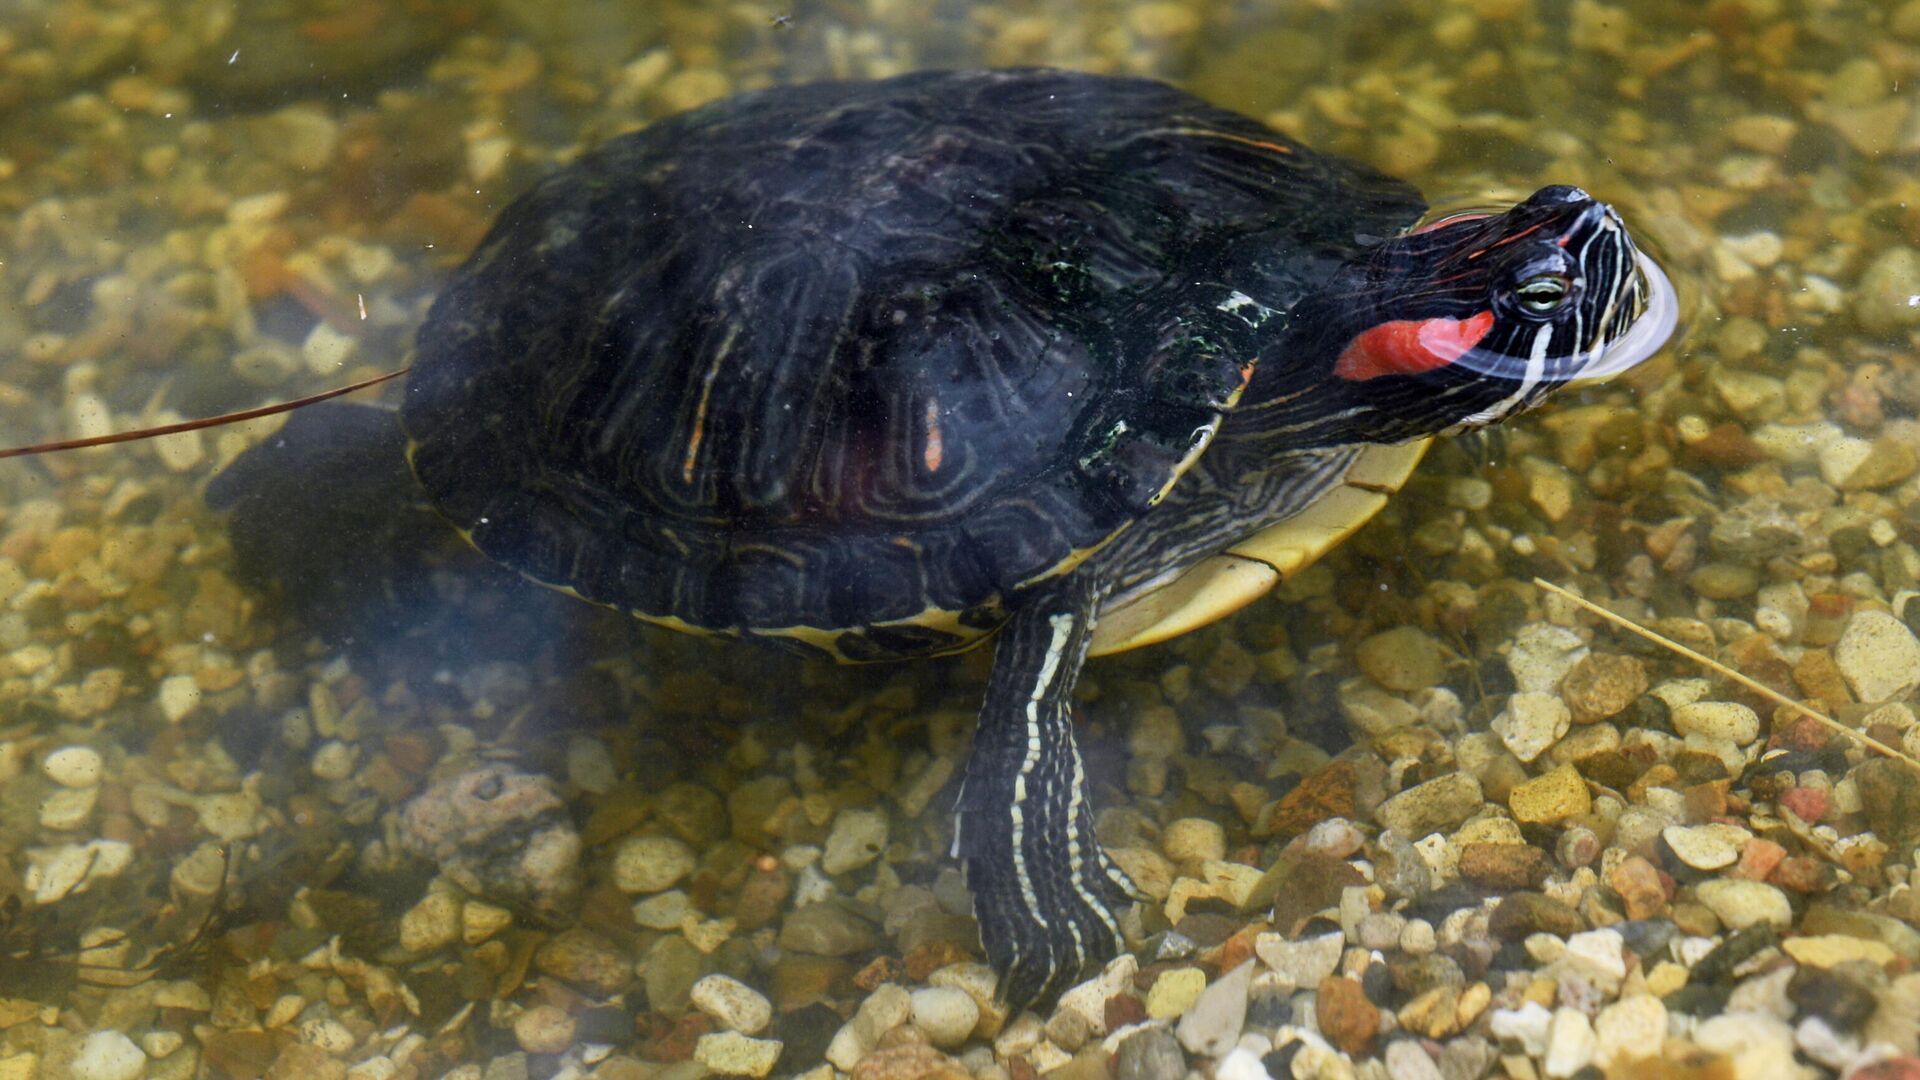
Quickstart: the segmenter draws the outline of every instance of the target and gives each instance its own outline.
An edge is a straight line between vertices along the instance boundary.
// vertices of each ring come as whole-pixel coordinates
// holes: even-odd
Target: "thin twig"
[[[1552,583],[1537,577],[1532,580],[1535,585],[1566,599],[1604,620],[1682,656],[1724,677],[1732,680],[1775,703],[1792,709],[1838,734],[1861,741],[1867,749],[1899,761],[1920,773],[1920,761],[1838,722],[1776,691],[1733,669]]]

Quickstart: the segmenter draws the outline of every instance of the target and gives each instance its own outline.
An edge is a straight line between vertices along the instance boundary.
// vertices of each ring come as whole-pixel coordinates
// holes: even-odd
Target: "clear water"
[[[1889,599],[1918,582],[1914,330],[1920,327],[1920,4],[1907,0],[905,3],[899,0],[808,0],[785,4],[12,2],[0,11],[0,444],[46,441],[222,412],[338,385],[394,367],[438,284],[498,210],[531,180],[596,141],[736,89],[937,66],[1058,65],[1157,76],[1416,182],[1439,204],[1483,203],[1546,183],[1577,183],[1618,204],[1683,288],[1690,333],[1657,360],[1610,387],[1583,391],[1480,454],[1443,453],[1381,519],[1315,571],[1223,627],[1093,666],[1085,680],[1086,745],[1108,804],[1136,810],[1109,823],[1120,837],[1185,816],[1211,817],[1258,863],[1262,844],[1235,799],[1259,802],[1352,738],[1332,687],[1354,673],[1353,643],[1401,623],[1426,626],[1455,651],[1446,682],[1483,726],[1503,691],[1496,652],[1539,605],[1520,583],[1536,573],[1625,600],[1644,615],[1754,620],[1755,585],[1797,580],[1806,593]],[[244,577],[201,490],[222,465],[272,425],[0,463],[0,992],[72,1008],[66,1028],[0,1024],[0,1055],[72,1053],[73,1030],[187,1034],[186,1048],[154,1059],[150,1075],[190,1075],[196,1052],[218,1064],[259,1047],[192,1034],[196,1009],[154,1006],[154,987],[197,981],[214,993],[211,1028],[237,1031],[274,1013],[287,994],[325,1002],[336,991],[291,961],[343,933],[347,951],[410,979],[434,1025],[475,987],[514,990],[512,951],[451,948],[428,966],[397,951],[394,929],[427,873],[395,850],[395,807],[461,762],[506,758],[554,778],[588,841],[585,921],[635,956],[656,956],[661,931],[637,928],[605,875],[607,841],[634,828],[678,832],[703,861],[689,889],[704,917],[722,915],[763,853],[821,841],[841,807],[881,805],[892,817],[887,871],[851,871],[839,884],[884,905],[894,878],[940,880],[944,810],[925,801],[963,746],[986,654],[905,667],[844,670],[684,639],[494,578],[346,650],[309,641]],[[1746,568],[1704,540],[1728,508],[1762,496],[1787,507],[1793,553]],[[87,964],[140,968],[140,953],[185,941],[145,990],[90,989],[69,964],[89,928],[133,935],[132,956],[102,953]],[[744,929],[687,963],[769,985],[768,932]],[[50,750],[86,744],[104,755],[108,780],[91,800],[62,793],[41,765]],[[335,975],[340,1001],[280,1007],[379,1028],[406,1021]],[[507,1048],[481,1006],[430,1068]],[[1143,713],[1177,717],[1188,754],[1167,762],[1140,753]],[[48,884],[63,849],[105,839],[124,851],[84,857],[85,888]],[[735,803],[743,784],[775,776],[792,798]],[[641,1009],[634,1043],[670,1028],[677,1009]],[[193,930],[210,906],[229,909],[205,934]],[[1825,448],[1796,451],[1781,424]]]

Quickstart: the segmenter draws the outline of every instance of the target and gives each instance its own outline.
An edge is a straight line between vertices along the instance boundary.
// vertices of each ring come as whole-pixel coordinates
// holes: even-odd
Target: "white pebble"
[[[143,1074],[147,1060],[146,1054],[127,1035],[115,1030],[101,1030],[88,1035],[82,1042],[69,1067],[74,1080],[135,1080]]]
[[[57,832],[77,830],[84,826],[91,817],[99,796],[99,787],[80,789],[58,789],[41,801],[38,819],[43,828]]]
[[[82,745],[71,745],[56,750],[48,754],[42,764],[42,770],[48,778],[65,787],[74,788],[91,787],[100,783],[104,768],[104,761],[99,752],[90,747]]]
[[[759,1034],[771,1023],[772,1008],[768,998],[741,982],[725,975],[713,974],[699,979],[691,988],[690,999],[694,1007],[728,1030],[747,1035]]]
[[[1569,1007],[1561,1007],[1554,1011],[1548,1031],[1543,1066],[1544,1074],[1550,1078],[1569,1078],[1585,1067],[1592,1059],[1595,1051],[1596,1037],[1591,1023],[1583,1012]]]
[[[960,989],[938,986],[913,991],[911,1004],[913,1021],[937,1048],[950,1049],[963,1045],[971,1035],[980,1018],[979,1004],[969,995]]]
[[[1219,861],[1226,857],[1226,834],[1221,825],[1211,820],[1202,818],[1181,818],[1169,824],[1162,835],[1162,849],[1167,857],[1177,863]]]
[[[174,675],[163,679],[159,685],[157,696],[159,706],[163,714],[170,723],[178,723],[197,709],[201,701],[201,691],[191,675]]]
[[[329,781],[340,781],[352,776],[356,756],[353,748],[340,740],[328,740],[314,752],[310,766],[312,774],[318,779]]]
[[[842,809],[835,817],[825,845],[820,867],[829,875],[838,875],[867,865],[876,859],[887,843],[889,824],[885,811],[877,809]]]

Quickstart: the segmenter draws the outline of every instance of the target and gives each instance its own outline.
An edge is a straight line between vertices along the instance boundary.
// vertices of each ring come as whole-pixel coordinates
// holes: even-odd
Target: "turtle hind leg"
[[[1050,1004],[1091,965],[1112,958],[1124,945],[1117,912],[1136,890],[1097,846],[1084,768],[1071,725],[1070,696],[1091,639],[1096,604],[1093,589],[1071,579],[1021,609],[1000,633],[994,666],[957,809],[956,854],[962,858],[988,958],[1000,975],[1000,996],[1011,1005]]]

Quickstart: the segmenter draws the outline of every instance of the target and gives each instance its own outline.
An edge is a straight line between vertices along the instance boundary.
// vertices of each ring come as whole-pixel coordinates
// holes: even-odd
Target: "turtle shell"
[[[1258,312],[1283,310],[1358,250],[1413,223],[1424,205],[1406,185],[1301,147],[1257,123],[1155,82],[1048,71],[915,74],[878,82],[821,84],[743,94],[658,123],[587,153],[511,205],[430,310],[402,407],[414,473],[437,506],[483,553],[544,583],[678,629],[789,638],[856,660],[958,649],[997,627],[1025,590],[1068,571],[1151,509],[1198,457],[1247,382],[1255,352],[1247,309],[1217,302],[1226,282]]]

